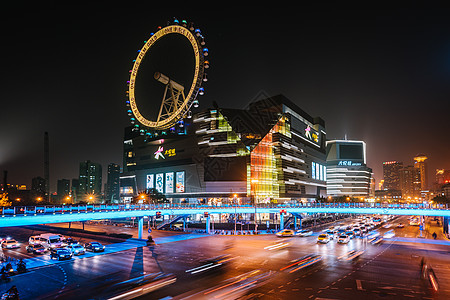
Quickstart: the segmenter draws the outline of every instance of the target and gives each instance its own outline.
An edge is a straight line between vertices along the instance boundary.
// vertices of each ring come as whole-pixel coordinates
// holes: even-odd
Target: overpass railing
[[[5,207],[0,207],[0,212],[2,216],[11,215],[26,215],[49,214],[82,213],[90,213],[116,211],[143,210],[154,210],[194,209],[205,209],[210,210],[228,208],[255,208],[276,209],[301,208],[343,208],[378,208],[401,209],[426,209],[449,210],[448,205],[440,204],[391,204],[369,203],[292,203],[288,204],[267,204],[245,205],[219,205],[185,204],[100,204],[66,205],[25,206]]]

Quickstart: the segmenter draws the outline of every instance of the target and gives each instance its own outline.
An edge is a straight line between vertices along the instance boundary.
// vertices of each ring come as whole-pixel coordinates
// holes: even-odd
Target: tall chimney
[[[45,197],[47,201],[50,201],[50,189],[49,170],[49,139],[48,132],[45,132],[44,135],[44,169],[45,189]]]

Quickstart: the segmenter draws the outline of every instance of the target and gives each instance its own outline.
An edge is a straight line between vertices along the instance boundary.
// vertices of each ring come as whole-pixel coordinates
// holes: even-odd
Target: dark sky
[[[44,7],[29,8],[12,6],[3,11],[1,27],[1,69],[2,97],[0,111],[0,170],[8,170],[9,183],[31,185],[31,177],[43,176],[43,139],[45,130],[50,134],[50,172],[52,192],[56,189],[56,179],[78,177],[79,161],[90,160],[102,163],[104,170],[110,161],[122,165],[122,146],[123,128],[129,124],[125,106],[128,74],[138,50],[158,25],[162,25],[176,17],[195,22],[205,35],[210,54],[211,67],[208,73],[209,80],[199,109],[209,107],[213,100],[223,107],[242,108],[261,93],[270,95],[283,94],[313,116],[321,116],[326,122],[327,137],[363,140],[367,143],[368,166],[373,168],[377,182],[382,178],[382,161],[397,160],[411,165],[414,154],[423,153],[429,157],[430,181],[436,168],[450,169],[450,119],[450,22],[448,11],[438,7],[413,7],[397,9],[350,9],[339,6],[264,8],[248,11],[235,7],[205,11],[149,7],[145,8],[131,3],[124,3],[116,7],[105,7],[101,5]]]

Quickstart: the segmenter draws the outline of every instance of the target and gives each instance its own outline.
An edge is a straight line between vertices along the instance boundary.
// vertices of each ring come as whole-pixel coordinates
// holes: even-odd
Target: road
[[[243,289],[246,299],[444,299],[450,299],[450,273],[449,244],[442,240],[436,242],[431,239],[417,239],[420,230],[415,226],[409,226],[405,216],[392,222],[397,238],[386,240],[380,245],[367,244],[361,239],[352,239],[349,244],[337,244],[334,240],[327,244],[316,244],[316,236],[300,238],[278,238],[273,235],[243,236],[213,236],[197,235],[196,238],[186,239],[189,235],[185,235],[178,241],[164,240],[163,232],[159,238],[161,242],[153,249],[146,247],[135,247],[126,250],[61,262],[32,269],[27,273],[14,276],[11,283],[1,285],[0,289],[4,290],[13,284],[17,285],[22,299],[100,299],[114,283],[148,274],[160,272],[176,274],[177,282],[152,293],[140,299],[160,299],[165,297],[184,298],[195,294],[194,299],[201,295],[210,298],[207,289],[214,288],[220,292],[227,281],[243,274],[257,270],[261,273],[271,272],[267,280],[258,286],[247,285],[248,289]],[[219,272],[207,274],[190,274],[185,272],[203,264],[206,259],[226,253],[235,258]],[[428,281],[420,278],[420,263],[423,256],[432,267],[439,281],[439,293],[434,292]],[[286,268],[294,260],[310,254],[318,254],[323,257],[320,262],[292,272],[292,268]],[[366,251],[356,259],[348,260],[340,258],[353,249]],[[289,243],[287,247],[276,250],[263,249],[278,242]],[[28,235],[26,227],[15,231],[18,240]],[[433,222],[428,222],[426,229],[438,229]],[[398,222],[406,224],[405,228],[395,228]],[[107,246],[112,247],[118,242],[110,241]],[[390,229],[379,229],[383,232]]]

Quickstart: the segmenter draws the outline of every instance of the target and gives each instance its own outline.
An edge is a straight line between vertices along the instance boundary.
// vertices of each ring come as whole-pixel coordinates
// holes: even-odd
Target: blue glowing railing
[[[216,210],[224,209],[245,208],[274,209],[304,208],[343,209],[360,209],[367,208],[390,209],[406,209],[449,210],[448,205],[438,204],[431,205],[429,204],[391,204],[369,203],[295,203],[291,204],[267,204],[245,205],[225,205],[217,206],[194,204],[100,204],[66,205],[27,206],[5,207],[0,208],[1,215],[27,215],[50,214],[81,213],[109,212],[116,211],[149,210],[199,209]]]

